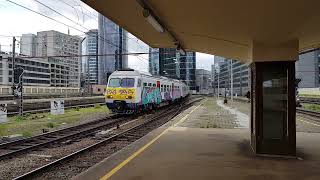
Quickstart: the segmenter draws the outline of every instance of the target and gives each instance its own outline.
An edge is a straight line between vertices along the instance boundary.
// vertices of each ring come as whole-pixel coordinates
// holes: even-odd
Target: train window
[[[156,84],[153,84],[153,87],[156,87]]]
[[[146,85],[147,87],[147,83],[143,83],[144,88]]]
[[[116,78],[111,78],[109,81],[109,82],[108,86],[111,87],[134,87],[134,83],[136,81],[132,78],[122,78],[124,79]]]
[[[148,86],[151,87],[151,83],[148,83]]]
[[[109,81],[109,85],[107,86],[112,87],[120,87],[120,78],[111,78]]]

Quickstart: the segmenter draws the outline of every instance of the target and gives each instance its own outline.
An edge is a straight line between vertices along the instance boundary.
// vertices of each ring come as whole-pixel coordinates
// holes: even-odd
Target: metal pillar
[[[233,64],[233,60],[231,60],[231,65],[230,70],[231,74],[230,72],[231,76],[231,101],[233,101],[233,66],[232,68]]]
[[[218,76],[218,99],[220,96],[220,74],[219,76],[220,72],[219,71]]]

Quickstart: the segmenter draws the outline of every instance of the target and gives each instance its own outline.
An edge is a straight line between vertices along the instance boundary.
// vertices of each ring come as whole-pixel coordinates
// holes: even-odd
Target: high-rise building
[[[302,80],[299,84],[299,88],[315,88],[320,87],[320,50],[313,50],[315,51],[311,51],[303,53],[299,55],[299,59],[296,63],[296,78],[298,78]]]
[[[157,49],[150,49],[149,52],[150,52],[149,59],[149,72],[154,75],[158,75],[165,76],[170,78],[179,79],[183,81],[189,86],[190,90],[196,90],[195,80],[196,58],[195,52],[188,52],[187,51],[185,55],[180,54],[175,48],[161,48]]]
[[[89,80],[90,84],[98,84],[98,55],[97,57],[98,51],[98,31],[99,30],[95,29],[87,32],[85,40],[85,54],[88,55],[93,55],[91,56],[85,56],[85,64],[83,68],[85,77]]]
[[[98,54],[100,55],[98,59],[98,84],[106,84],[108,79],[109,75],[116,70],[128,67],[128,56],[123,54],[128,52],[128,44],[127,39],[128,33],[123,29],[110,20],[103,16],[104,15],[99,14],[98,19],[99,38],[98,43]],[[103,56],[107,54],[109,56]]]
[[[159,48],[149,48],[149,72],[153,75],[158,75],[160,74],[160,70],[159,55]]]
[[[231,82],[233,82],[233,94],[241,95],[245,95],[250,89],[249,83],[250,83],[249,69],[248,65],[244,64],[239,61],[223,58],[224,57],[215,56],[214,66],[212,69],[214,77],[213,78],[213,85],[214,93],[217,94],[218,92],[223,95],[228,92],[229,95],[231,92]],[[233,75],[233,79],[231,81],[231,74]],[[219,86],[219,91],[218,89]]]
[[[28,56],[36,56],[36,48],[37,46],[36,35],[32,34],[22,34],[21,38],[20,39],[20,54]]]
[[[43,31],[37,33],[37,48],[36,52],[37,56],[48,57],[48,62],[50,63],[51,81],[51,86],[60,87],[79,87],[80,83],[81,53],[81,44],[82,38],[77,36],[73,36],[52,30],[50,31]],[[58,56],[65,56],[63,57],[56,57]]]
[[[201,94],[207,94],[211,93],[211,72],[207,70],[203,69],[196,69],[196,91]]]

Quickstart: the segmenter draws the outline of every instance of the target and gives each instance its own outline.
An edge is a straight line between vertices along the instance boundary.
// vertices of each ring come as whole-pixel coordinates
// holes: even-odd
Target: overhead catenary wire
[[[10,0],[7,0],[7,1],[23,8],[33,12],[37,14],[47,18],[56,22],[64,25],[68,27],[76,30],[83,33],[88,34],[88,32],[85,32],[80,29],[69,25],[63,22],[57,20],[51,17],[36,11],[29,8],[18,3],[16,3]],[[89,29],[78,23],[69,18],[62,14],[58,12],[54,9],[45,4],[40,2],[36,0],[34,0],[54,12],[57,13],[70,21],[80,26],[85,29],[89,30]],[[102,40],[107,43],[123,50],[127,52],[128,50],[118,46],[112,43],[105,40],[105,38],[98,35],[98,39]],[[141,48],[140,44],[137,39],[138,38],[129,38],[126,34],[127,39],[135,39],[137,40],[136,42]],[[136,57],[140,60],[145,63],[141,58],[148,61],[149,60],[143,57]],[[124,55],[123,52],[122,55]]]
[[[63,17],[72,22],[76,24],[89,31],[91,29],[89,29],[81,24],[77,22],[76,22],[70,18],[64,15],[56,10],[45,4],[37,0],[32,0],[38,3],[47,8]]]
[[[58,14],[72,22],[80,26],[88,31],[90,30],[90,29],[77,22],[76,22],[68,17],[59,12],[51,7],[43,3],[38,1],[39,0],[33,0],[45,7]],[[129,39],[131,39],[127,36],[126,34],[126,38]],[[115,33],[114,34],[118,34],[119,33]],[[113,34],[113,33],[111,33],[109,34]],[[115,27],[114,29],[116,30]]]
[[[90,13],[90,15],[88,15],[88,14],[83,12],[83,11],[82,9],[82,14],[88,16],[86,17],[91,17],[93,19],[97,20],[98,16],[97,18],[97,14],[96,16],[95,14],[90,12],[90,11],[85,8],[84,8],[86,11]],[[55,0],[58,1],[72,8],[77,12],[77,9],[75,8],[76,7],[66,2],[64,1],[66,0]],[[81,4],[78,4],[79,7],[82,7]],[[93,17],[94,16],[96,17]]]
[[[84,33],[87,34],[89,33],[87,32],[85,32],[79,29],[62,22],[55,19],[51,17],[36,11],[29,8],[18,3],[16,3],[10,0],[6,0],[9,2],[26,9],[44,17],[45,17],[59,23],[64,25],[68,27]],[[36,0],[34,0],[49,9],[57,13],[70,21],[71,21],[76,24],[79,25],[84,28],[88,30],[90,30],[89,29],[76,22],[62,14],[58,12],[52,8],[47,5]],[[98,40],[100,37],[100,41],[102,39],[103,41],[108,43],[109,44],[121,49],[127,52],[128,50],[118,46],[108,41],[107,41],[102,37],[98,35]],[[135,38],[130,38],[127,36],[128,39],[133,39]],[[146,60],[148,60],[142,57],[140,57]]]
[[[109,54],[89,54],[73,55],[64,55],[48,56],[16,56],[15,58],[29,59],[33,59],[48,58],[60,58],[77,57],[82,57],[99,56],[113,56],[118,55],[120,54],[111,53]],[[141,52],[133,52],[131,53],[124,53],[121,55],[131,55],[133,56],[146,55],[151,53]],[[1,58],[4,59],[9,59],[7,58]],[[9,58],[11,58],[10,56]]]
[[[55,19],[42,13],[36,11],[29,8],[18,3],[14,2],[10,0],[5,0],[7,1],[18,6],[28,10],[42,16],[54,21],[61,24],[66,26],[70,28],[86,34],[88,34],[88,32],[83,31],[78,28],[71,26],[65,23]],[[120,47],[106,40],[102,37],[98,35],[98,37],[109,44],[114,46],[118,48],[120,48]],[[125,51],[127,51],[126,49]],[[123,51],[123,48],[122,49]]]

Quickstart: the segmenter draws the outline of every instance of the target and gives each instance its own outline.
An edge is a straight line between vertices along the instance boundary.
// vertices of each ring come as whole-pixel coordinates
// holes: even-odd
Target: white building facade
[[[27,56],[36,56],[37,40],[37,39],[36,35],[32,34],[22,34],[21,38],[20,39],[20,54]]]
[[[81,60],[81,44],[82,38],[78,37],[51,30],[52,31],[43,31],[37,33],[37,48],[36,52],[37,56],[44,57],[48,57],[48,61],[50,65],[51,81],[51,86],[60,87],[80,87],[80,82]]]

